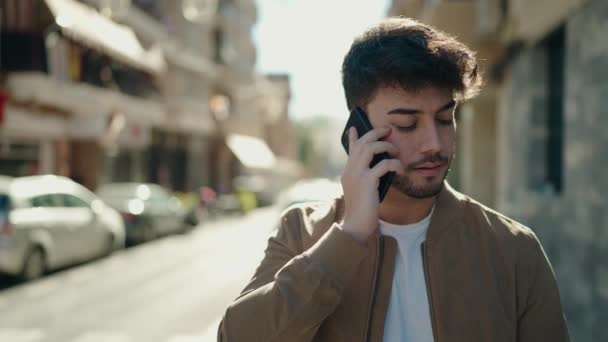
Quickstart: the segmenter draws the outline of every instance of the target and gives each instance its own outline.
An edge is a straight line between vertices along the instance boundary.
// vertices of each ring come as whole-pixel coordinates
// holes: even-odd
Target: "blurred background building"
[[[289,182],[301,174],[301,166],[295,161],[297,150],[295,136],[288,114],[289,80],[287,75],[262,75],[255,72],[256,50],[250,32],[257,19],[255,0],[181,0],[1,0],[0,87],[0,174],[15,176],[50,173],[67,176],[94,190],[102,183],[133,181],[158,183],[173,191],[190,192],[208,185],[222,194],[234,191],[236,177],[279,178]],[[256,143],[239,145],[239,137]]]
[[[608,316],[608,226],[607,202],[608,182],[604,176],[608,158],[608,136],[605,131],[608,126],[606,103],[608,90],[608,2],[601,0],[473,0],[469,1],[393,0],[389,14],[410,16],[450,32],[478,52],[487,83],[481,96],[461,107],[459,113],[459,143],[452,181],[463,191],[532,227],[537,232],[553,265],[560,287],[567,317],[574,341],[608,341],[608,331],[602,318]]]

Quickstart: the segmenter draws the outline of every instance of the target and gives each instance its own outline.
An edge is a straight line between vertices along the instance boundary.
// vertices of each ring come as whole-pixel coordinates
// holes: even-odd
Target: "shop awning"
[[[128,11],[125,15],[121,17],[121,23],[124,23],[134,31],[140,39],[152,42],[158,42],[167,63],[197,74],[211,81],[220,77],[220,71],[211,60],[206,57],[195,54],[190,47],[180,44],[175,36],[170,34],[164,24],[157,20],[153,19],[147,14],[136,6],[129,6]],[[99,3],[100,0],[89,1],[89,3]]]
[[[258,138],[250,136],[236,134],[232,134],[227,137],[227,144],[230,149],[244,166],[253,169],[270,169],[274,167],[276,160],[275,155],[264,141]]]
[[[131,28],[117,23],[103,16],[93,8],[73,0],[44,0],[55,18],[56,23],[61,27],[62,32],[73,39],[110,56],[115,59],[139,69],[155,74],[163,73],[166,67],[162,52],[157,49],[146,51],[142,46]]]

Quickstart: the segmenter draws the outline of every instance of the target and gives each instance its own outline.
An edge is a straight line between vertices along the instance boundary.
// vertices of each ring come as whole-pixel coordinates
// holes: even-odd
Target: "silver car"
[[[105,255],[125,246],[125,228],[119,213],[108,206],[94,194],[82,186],[65,177],[48,175],[12,178],[0,176],[0,272],[21,277],[24,281],[41,277],[45,272]]]
[[[103,185],[96,191],[100,198],[110,206],[119,211],[122,216],[126,228],[127,242],[131,244],[145,242],[166,235],[184,232],[191,228],[188,217],[188,211],[176,197],[172,195],[162,187],[156,184],[148,183],[112,183]]]

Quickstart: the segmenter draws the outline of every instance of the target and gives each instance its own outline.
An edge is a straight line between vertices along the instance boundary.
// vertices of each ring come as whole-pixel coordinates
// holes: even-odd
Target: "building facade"
[[[25,1],[4,0],[2,6],[2,87],[7,96],[5,104],[5,121],[0,128],[3,137],[2,172],[14,176],[44,173],[53,173],[71,177],[92,189],[96,188],[102,178],[102,164],[104,151],[111,146],[115,151],[125,147],[137,149],[146,144],[147,131],[165,122],[164,111],[158,98],[157,81],[165,71],[164,62],[153,51],[144,49],[129,28],[116,24],[82,3],[67,0]],[[38,159],[30,161],[34,168],[12,168],[10,159],[21,158],[18,146],[23,145],[23,140],[38,151]],[[105,31],[108,35],[96,35],[95,30]]]
[[[227,0],[209,1],[207,7],[197,7],[200,1],[137,0],[114,2],[95,0],[3,0],[2,5],[2,86],[0,99],[5,98],[0,124],[0,173],[14,176],[43,173],[67,175],[94,190],[100,183],[134,181],[158,183],[174,191],[191,192],[208,185],[220,192],[234,191],[233,179],[247,169],[226,141],[231,134],[243,134],[264,141],[266,120],[270,119],[268,103],[287,101],[284,89],[274,88],[266,78],[255,73],[256,50],[250,34],[257,15],[254,0]],[[104,36],[93,32],[108,32]],[[31,56],[26,60],[18,56]]]
[[[475,1],[394,1],[391,13],[415,17],[456,34],[480,54],[488,87],[480,97],[462,106],[459,116],[458,185],[465,192],[530,226],[540,238],[553,266],[560,288],[568,324],[574,341],[599,341],[608,339],[608,331],[601,318],[608,316],[608,266],[606,262],[608,241],[607,182],[602,176],[608,164],[608,139],[604,129],[608,124],[605,107],[608,85],[608,39],[608,3],[602,0],[510,1],[479,0]],[[442,13],[452,13],[454,23],[451,27],[440,19]]]

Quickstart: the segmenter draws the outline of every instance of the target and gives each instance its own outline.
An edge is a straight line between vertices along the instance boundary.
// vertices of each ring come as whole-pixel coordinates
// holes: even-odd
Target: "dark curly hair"
[[[385,86],[400,87],[408,91],[416,91],[426,86],[432,86],[451,90],[458,101],[474,97],[481,88],[482,78],[478,71],[478,66],[474,52],[451,36],[444,32],[409,18],[387,18],[355,39],[344,59],[342,67],[342,80],[348,108],[351,109],[355,106],[366,106],[378,88]]]

